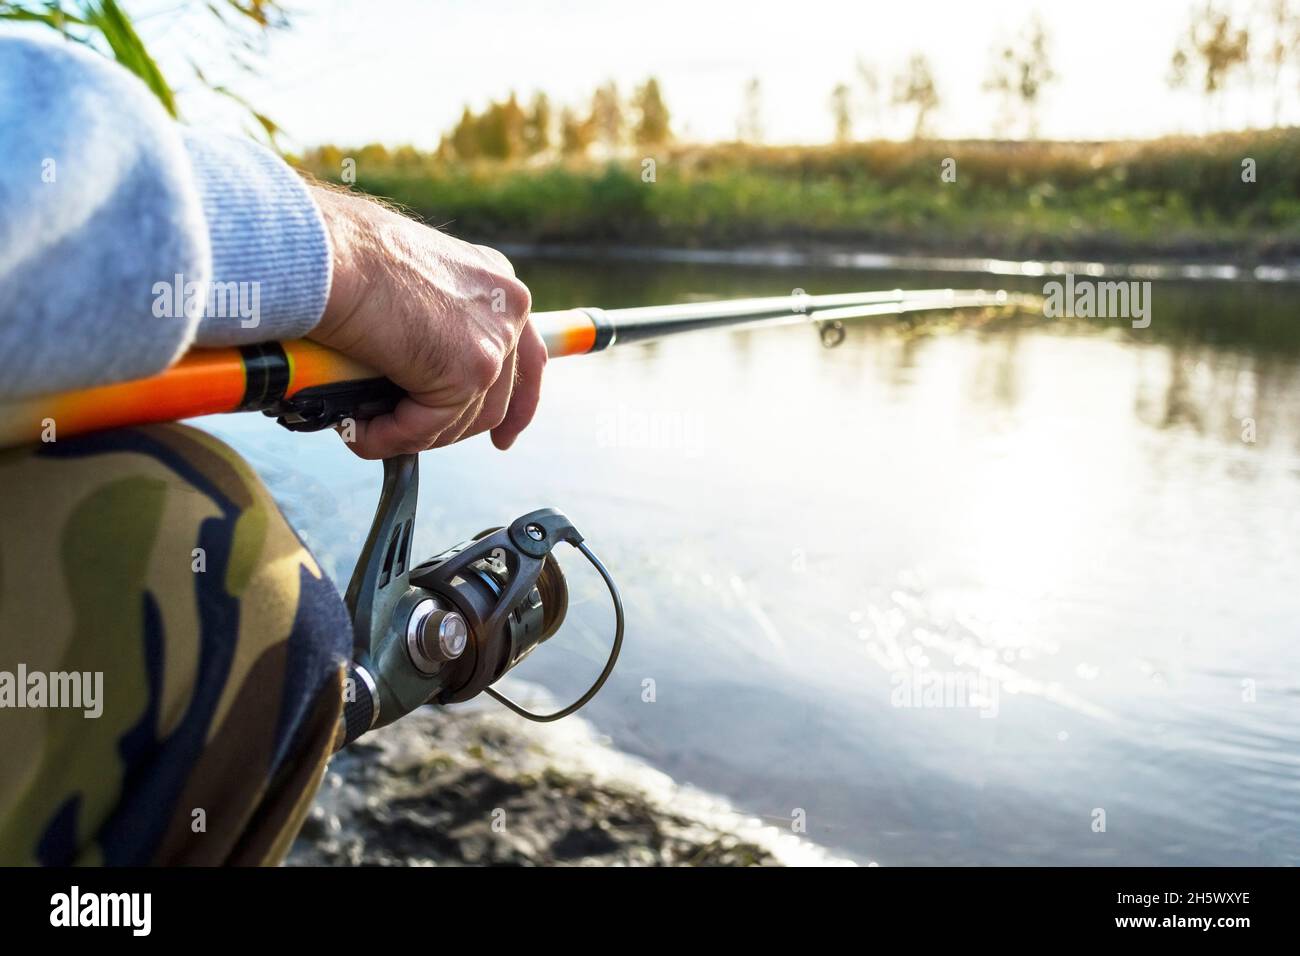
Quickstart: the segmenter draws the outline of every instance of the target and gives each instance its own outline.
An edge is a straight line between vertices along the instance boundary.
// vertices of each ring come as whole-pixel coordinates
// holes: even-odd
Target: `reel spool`
[[[534,721],[554,721],[579,709],[597,693],[612,671],[621,648],[624,626],[623,608],[615,582],[566,516],[553,508],[534,511],[501,528],[490,529],[412,568],[409,561],[418,491],[418,459],[411,454],[386,460],[384,483],[374,521],[345,596],[354,627],[354,657],[346,687],[340,747],[371,729],[386,725],[426,703],[464,702],[484,692],[515,712]],[[551,549],[563,541],[581,552],[602,577],[610,593],[616,621],[610,656],[597,680],[576,702],[549,715],[532,714],[490,687],[561,628],[568,606],[568,583]]]

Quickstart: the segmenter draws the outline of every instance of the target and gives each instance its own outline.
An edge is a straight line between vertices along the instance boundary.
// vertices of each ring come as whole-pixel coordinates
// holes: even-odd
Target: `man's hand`
[[[324,216],[333,248],[334,272],[328,303],[322,320],[309,337],[361,361],[386,375],[409,393],[391,414],[357,424],[353,450],[363,458],[375,459],[442,446],[490,429],[494,445],[504,451],[530,422],[538,404],[542,372],[547,359],[545,344],[528,319],[532,298],[505,257],[494,250],[460,241],[396,214],[375,203],[344,193],[316,187],[313,192]]]

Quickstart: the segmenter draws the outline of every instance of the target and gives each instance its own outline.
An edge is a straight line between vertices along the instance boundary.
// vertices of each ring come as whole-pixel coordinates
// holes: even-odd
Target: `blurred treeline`
[[[535,243],[597,241],[686,245],[724,245],[810,241],[1001,255],[1177,255],[1278,259],[1300,255],[1300,130],[1278,127],[1300,91],[1290,87],[1300,72],[1300,1],[1261,0],[1248,16],[1214,0],[1193,4],[1169,56],[1168,85],[1202,101],[1208,117],[1223,112],[1225,90],[1242,85],[1269,99],[1273,130],[1117,143],[1041,142],[1037,138],[1044,93],[1057,79],[1049,32],[1035,16],[992,47],[982,88],[1001,107],[994,134],[1020,139],[937,141],[930,133],[943,98],[925,55],[916,51],[892,77],[861,59],[825,101],[834,142],[818,146],[764,146],[762,84],[754,77],[742,89],[734,142],[706,144],[684,142],[675,133],[671,112],[658,82],[650,77],[625,97],[612,81],[597,88],[586,103],[557,108],[543,92],[524,100],[513,94],[478,111],[467,108],[435,149],[319,146],[300,158],[313,174],[395,200],[428,220],[471,238]],[[884,138],[890,130],[910,132],[910,142]]]
[[[487,239],[544,242],[605,240],[693,245],[794,241],[876,242],[894,249],[977,251],[988,255],[1159,254],[1281,258],[1300,254],[1300,130],[1277,128],[1300,94],[1300,0],[1257,0],[1249,9],[1215,0],[1195,0],[1168,55],[1170,86],[1202,100],[1208,117],[1223,114],[1226,89],[1246,86],[1271,107],[1274,130],[1134,143],[1061,143],[1036,140],[1044,94],[1057,80],[1051,38],[1039,17],[1008,28],[991,50],[982,88],[1003,107],[992,134],[1022,139],[939,142],[930,133],[944,96],[922,51],[914,52],[893,77],[860,59],[824,102],[834,143],[823,146],[763,146],[763,88],[757,77],[744,84],[732,143],[693,145],[679,140],[659,82],[650,77],[626,96],[611,82],[597,88],[586,104],[557,106],[540,91],[523,101],[512,94],[477,111],[466,108],[435,150],[318,147],[299,159],[315,175],[385,196],[463,235]],[[108,54],[143,79],[172,114],[180,114],[172,88],[118,0],[0,0],[0,19],[41,25]],[[219,41],[238,64],[263,46],[267,32],[290,27],[290,17],[276,0],[180,0],[176,10],[202,5]],[[276,122],[245,103],[264,136],[275,138]],[[211,81],[194,65],[198,84],[239,99],[234,91]],[[888,130],[911,132],[911,143],[883,139]]]
[[[494,101],[478,113],[466,106],[457,124],[442,136],[437,155],[447,160],[514,160],[628,152],[632,147],[657,146],[675,139],[669,109],[657,80],[651,76],[625,98],[613,80],[598,87],[587,102],[557,108],[543,91],[524,103],[512,92],[504,101]],[[1167,86],[1199,101],[1210,128],[1225,128],[1225,94],[1233,88],[1249,90],[1258,103],[1269,105],[1274,129],[1282,125],[1282,117],[1300,98],[1300,0],[1257,0],[1253,14],[1240,15],[1212,0],[1194,5],[1168,55]],[[926,55],[918,49],[891,74],[867,58],[859,56],[846,77],[831,88],[824,103],[834,143],[890,138],[906,132],[915,140],[928,138],[945,99]],[[1007,25],[990,50],[980,89],[997,105],[988,133],[997,138],[1037,139],[1046,92],[1059,80],[1049,31],[1039,16],[1032,16],[1020,26]],[[734,136],[737,142],[760,143],[764,141],[764,87],[754,76],[741,89]],[[808,105],[820,113],[822,103]]]
[[[525,107],[514,93],[477,113],[466,107],[455,127],[443,136],[436,154],[443,160],[469,162],[477,160],[521,160],[537,157],[567,157],[587,155],[595,145],[610,153],[628,146],[658,146],[672,139],[667,108],[656,79],[651,76],[625,101],[614,82],[601,85],[592,96],[589,111],[564,108],[557,113],[546,94],[538,91]]]
[[[1023,141],[882,141],[799,147],[773,147],[749,144],[671,145],[610,159],[577,157],[541,164],[457,160],[412,149],[318,147],[300,158],[300,164],[320,178],[342,182],[397,202],[430,222],[463,236],[501,241],[534,242],[612,241],[682,245],[729,245],[803,240],[887,244],[890,249],[1006,255],[1221,255],[1275,259],[1300,255],[1300,128],[1137,142],[1081,143]]]

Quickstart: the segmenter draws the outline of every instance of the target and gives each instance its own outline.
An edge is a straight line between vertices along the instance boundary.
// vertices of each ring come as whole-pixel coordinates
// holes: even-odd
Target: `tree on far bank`
[[[633,132],[635,143],[642,146],[654,146],[663,144],[671,138],[671,133],[668,108],[663,99],[658,82],[654,77],[649,77],[644,84],[636,90],[633,99],[633,105],[636,115],[636,120]]]
[[[1034,139],[1038,137],[1040,98],[1044,87],[1058,78],[1051,68],[1046,30],[1040,18],[1035,15],[1026,27],[1008,43],[994,49],[987,78],[983,88],[998,95],[1002,102],[1001,113],[1001,124],[1006,131],[1013,132],[1016,126],[1016,113],[1022,114],[1025,138]]]
[[[537,92],[534,97],[528,111],[523,133],[524,148],[528,155],[536,155],[549,150],[552,140],[552,111],[549,99],[544,92]]]
[[[759,79],[755,77],[746,83],[743,93],[741,111],[737,123],[737,141],[761,144],[764,134],[762,116],[762,91]]]
[[[1171,88],[1197,86],[1218,120],[1222,122],[1222,93],[1233,76],[1247,67],[1249,51],[1249,32],[1246,27],[1237,25],[1228,9],[1217,9],[1213,0],[1207,0],[1204,6],[1193,10],[1187,27],[1172,56],[1168,81]]]
[[[520,158],[526,152],[525,137],[528,116],[519,104],[515,94],[511,93],[505,102],[492,101],[483,113],[475,114],[467,105],[463,110],[460,120],[449,134],[444,135],[438,151],[444,154],[450,153],[463,162],[481,159],[508,160]]]
[[[562,110],[560,120],[560,147],[562,155],[570,157],[586,154],[594,139],[594,132],[590,118],[583,119],[573,110],[567,107]]]
[[[478,142],[478,134],[477,119],[468,106],[465,106],[460,119],[448,137],[444,137],[444,143],[449,144],[452,152],[459,158],[465,160],[471,160],[477,158],[480,154]]]
[[[518,102],[517,96],[512,92],[505,102],[492,102],[487,111],[479,120],[480,126],[479,146],[483,155],[492,159],[507,160],[518,158],[524,153],[524,135],[526,123],[526,115]]]
[[[922,53],[914,53],[901,73],[895,79],[892,101],[895,105],[915,111],[912,136],[915,140],[923,138],[928,134],[928,121],[933,112],[938,108],[940,101],[928,61]]]
[[[1284,102],[1287,98],[1285,91],[1285,79],[1289,67],[1294,66],[1300,70],[1300,10],[1294,0],[1263,0],[1260,11],[1262,23],[1259,29],[1265,51],[1263,59],[1272,94],[1272,126],[1281,126]]]
[[[595,140],[603,144],[607,149],[614,150],[622,143],[625,123],[621,99],[615,82],[611,80],[596,89],[592,99],[590,118],[590,124]]]
[[[857,118],[861,119],[865,128],[863,132],[864,136],[881,135],[881,124],[884,111],[882,107],[882,85],[876,67],[865,59],[858,57],[855,63],[855,70],[859,107],[857,111]]]
[[[849,86],[843,82],[834,87],[830,95],[829,104],[834,127],[834,142],[841,144],[849,142],[853,139],[853,115],[852,92]]]

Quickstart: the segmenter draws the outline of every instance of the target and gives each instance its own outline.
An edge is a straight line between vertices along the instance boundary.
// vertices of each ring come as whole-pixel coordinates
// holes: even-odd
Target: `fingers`
[[[409,397],[402,400],[392,414],[356,423],[355,438],[351,445],[354,452],[366,460],[412,453],[449,445],[498,426],[507,415],[516,379],[517,353],[512,350],[496,380],[486,391],[458,409],[431,407]]]
[[[433,448],[442,447],[453,444],[465,437],[469,436],[470,427],[480,414],[484,401],[484,396],[480,395],[470,401],[452,423],[445,429],[431,440],[428,447]]]
[[[516,352],[517,371],[509,406],[500,422],[492,430],[492,443],[500,450],[507,450],[532,420],[539,404],[543,370],[548,358],[545,343],[530,320],[522,330]]]
[[[515,385],[517,354],[517,350],[511,352],[504,364],[502,373],[479,405],[478,413],[465,430],[450,441],[438,444],[446,444],[490,430],[498,426],[506,415]]]
[[[370,420],[356,422],[355,439],[348,446],[362,459],[378,459],[400,454],[414,454],[432,447],[438,436],[454,426],[462,411],[457,408],[436,408],[425,405],[407,396],[400,401],[393,412]]]

